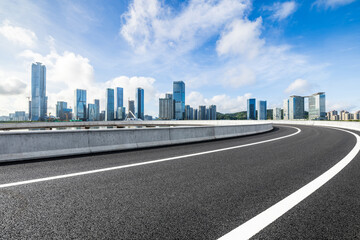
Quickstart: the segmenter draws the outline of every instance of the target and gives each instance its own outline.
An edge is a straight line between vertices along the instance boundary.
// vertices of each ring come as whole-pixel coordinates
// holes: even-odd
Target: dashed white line
[[[35,179],[4,184],[0,184],[0,188],[4,188],[17,186],[35,183],[48,181],[67,178],[85,175],[103,172],[133,167],[152,164],[157,163],[175,160],[185,158],[208,154],[225,151],[246,147],[261,144],[279,140],[293,136],[300,133],[301,131],[300,129],[295,127],[290,127],[297,129],[297,132],[284,136],[272,139],[241,145],[230,147],[213,150],[196,153],[173,157],[155,160],[144,162],[131,164],[112,167],[93,170],[80,172],[61,175],[49,177]]]
[[[350,152],[347,156],[346,156],[339,162],[327,171],[306,185],[282,200],[266,210],[249,220],[227,234],[218,239],[221,240],[235,240],[248,239],[252,237],[277,219],[310,195],[322,186],[336,175],[356,157],[360,150],[360,137],[356,134],[352,132],[341,129],[337,129],[349,133],[355,136],[357,141],[355,146]]]

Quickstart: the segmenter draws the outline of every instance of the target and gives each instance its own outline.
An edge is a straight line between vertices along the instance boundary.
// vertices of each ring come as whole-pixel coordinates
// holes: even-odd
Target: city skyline
[[[327,109],[355,111],[360,110],[359,84],[360,68],[357,62],[359,55],[359,1],[273,1],[263,2],[239,0],[164,2],[152,0],[147,1],[93,2],[89,3],[77,2],[45,1],[41,5],[33,1],[19,2],[15,1],[0,2],[0,49],[3,54],[0,58],[0,115],[6,115],[16,110],[27,109],[28,103],[26,97],[30,97],[30,63],[39,61],[47,66],[47,88],[49,112],[55,113],[56,101],[67,101],[72,108],[71,96],[74,89],[87,89],[92,98],[100,99],[101,109],[105,108],[105,92],[100,90],[124,85],[124,99],[134,99],[135,90],[138,86],[145,90],[145,102],[147,114],[156,115],[159,97],[172,89],[169,83],[182,80],[187,84],[186,102],[192,106],[216,104],[219,112],[228,113],[246,110],[246,98],[268,99],[269,108],[283,106],[282,101],[290,95],[309,95],[314,92],[323,91],[327,93]],[[196,25],[192,24],[192,16],[201,16]],[[158,28],[152,23],[156,21],[160,24]],[[232,45],[234,37],[239,44]],[[197,14],[189,15],[192,8]],[[248,34],[240,34],[246,29]]]

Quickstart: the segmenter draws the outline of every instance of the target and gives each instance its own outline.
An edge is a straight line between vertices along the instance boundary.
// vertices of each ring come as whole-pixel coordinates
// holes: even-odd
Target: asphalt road
[[[0,239],[216,239],[224,235],[291,194],[329,169],[347,155],[357,143],[355,137],[348,133],[330,128],[296,126],[302,130],[299,134],[275,141],[224,151],[144,165],[9,187],[0,188]],[[253,237],[255,239],[349,239],[360,238],[360,155],[322,187]],[[252,143],[288,135],[298,130],[285,126],[277,126],[273,131],[263,134],[223,140],[131,151],[32,161],[0,165],[0,185],[10,183],[149,161]]]

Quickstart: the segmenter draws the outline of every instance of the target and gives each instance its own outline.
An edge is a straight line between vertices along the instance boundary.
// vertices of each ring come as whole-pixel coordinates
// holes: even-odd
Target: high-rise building
[[[206,120],[206,106],[199,106],[198,115],[198,120]]]
[[[58,101],[56,105],[56,117],[63,121],[67,119],[67,116],[64,114],[68,111],[65,110],[69,109],[67,107],[67,102],[62,101]]]
[[[267,103],[268,102],[264,101],[259,100],[257,105],[258,109],[257,108],[258,116],[258,120],[266,120],[267,118]]]
[[[185,105],[185,120],[191,120],[190,115],[190,107],[191,109],[190,105]]]
[[[136,111],[136,115],[138,119],[140,119],[144,120],[144,89],[140,88],[137,88],[136,91],[135,103]]]
[[[96,121],[96,105],[94,104],[90,104],[89,102],[87,110],[87,115],[88,121]]]
[[[210,119],[208,120],[216,120],[216,105],[210,105],[209,107],[210,115]]]
[[[126,108],[124,107],[118,107],[117,109],[117,113],[116,113],[118,121],[119,120],[125,120],[126,116]]]
[[[29,100],[28,105],[28,112],[29,110],[28,120],[31,120],[31,100]]]
[[[198,110],[194,108],[193,111],[193,120],[198,120]]]
[[[256,99],[252,98],[251,99],[247,99],[247,119],[250,120],[256,120]]]
[[[106,110],[105,121],[112,121],[114,120],[115,112],[114,107],[115,109],[114,102],[114,89],[111,88],[107,88],[106,93]]]
[[[183,120],[185,117],[185,83],[182,81],[174,81],[173,84],[173,97],[175,106],[174,111],[174,118],[178,120]]]
[[[326,112],[325,93],[323,92],[319,92],[309,96],[309,120],[325,120],[326,118]]]
[[[119,107],[123,107],[123,88],[119,87],[117,87],[116,90],[116,108],[118,109]]]
[[[15,111],[15,113],[13,117],[13,121],[24,121],[26,120],[26,116],[25,111]]]
[[[289,101],[289,120],[300,119],[304,119],[304,97],[300,96],[297,96],[293,95],[295,96],[290,96]]]
[[[31,120],[34,121],[41,121],[45,120],[46,115],[47,111],[46,94],[46,67],[41,63],[37,62],[32,64],[31,90]]]
[[[164,120],[170,120],[174,118],[174,103],[173,99],[172,94],[167,94],[166,93],[165,98],[160,98],[159,101],[159,119]]]
[[[283,105],[283,118],[284,120],[288,120],[290,119],[289,114],[289,99],[285,99]]]
[[[99,99],[94,99],[95,109],[95,121],[99,121],[100,119],[100,103]]]
[[[100,121],[105,121],[105,117],[106,113],[103,109],[103,111],[101,111],[100,116]]]
[[[274,108],[273,111],[273,120],[281,120],[281,108]]]
[[[79,120],[86,121],[86,105],[87,101],[86,90],[78,89],[76,89],[75,92],[74,112],[74,116],[72,117],[76,120]]]
[[[134,100],[128,100],[128,112],[129,118],[135,118],[135,104]]]

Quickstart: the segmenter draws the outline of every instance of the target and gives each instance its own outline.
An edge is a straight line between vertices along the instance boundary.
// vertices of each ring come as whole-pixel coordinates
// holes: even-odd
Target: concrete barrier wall
[[[226,121],[222,123],[219,121],[211,121],[214,126],[188,127],[171,127],[149,128],[111,129],[70,130],[51,131],[45,130],[41,131],[15,132],[6,132],[0,133],[0,162],[45,158],[63,156],[101,152],[130,149],[159,146],[202,141],[241,136],[266,132],[273,129],[272,123],[253,123],[241,121],[236,124],[234,122]],[[192,120],[187,123],[191,125]],[[196,121],[198,124],[203,121]],[[209,125],[209,121],[204,121]],[[225,126],[220,125],[227,123]]]

